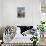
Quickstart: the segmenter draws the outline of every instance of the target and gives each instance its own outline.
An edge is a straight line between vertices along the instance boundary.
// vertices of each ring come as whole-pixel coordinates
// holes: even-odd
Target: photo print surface
[[[20,18],[24,18],[25,16],[25,7],[18,7],[17,10],[17,17]]]

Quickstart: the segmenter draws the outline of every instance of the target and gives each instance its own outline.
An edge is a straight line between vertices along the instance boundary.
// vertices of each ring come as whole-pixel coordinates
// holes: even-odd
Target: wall
[[[1,26],[3,18],[2,13],[2,9],[3,11],[2,6],[2,0],[0,0],[0,26]]]
[[[6,26],[6,25],[28,25],[29,26],[30,25],[36,26],[38,23],[40,19],[40,0],[1,0],[2,3],[1,7],[2,7],[2,9],[0,7],[1,11],[0,11],[0,17],[3,17],[1,19],[0,22],[2,22],[0,23],[2,26]],[[25,18],[17,18],[17,7],[25,7],[25,12],[26,14],[25,14]],[[2,11],[2,12],[1,12]],[[2,14],[1,13],[2,13]],[[1,21],[2,20],[2,21]]]

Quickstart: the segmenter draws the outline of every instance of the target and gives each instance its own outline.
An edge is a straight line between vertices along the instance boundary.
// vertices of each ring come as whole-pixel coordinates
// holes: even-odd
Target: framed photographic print
[[[25,16],[25,7],[18,7],[17,10],[17,17],[20,18],[24,18]]]

